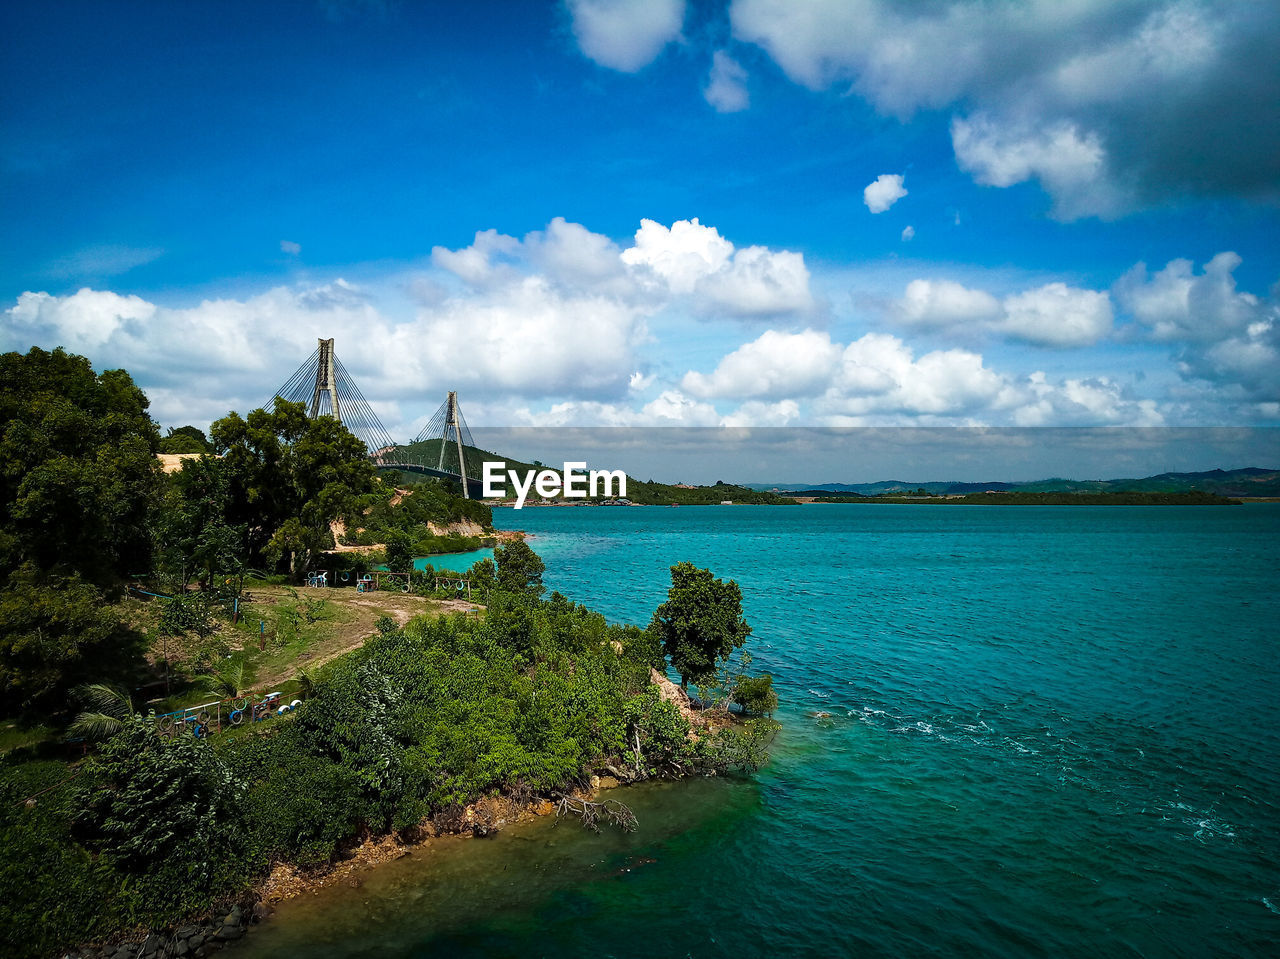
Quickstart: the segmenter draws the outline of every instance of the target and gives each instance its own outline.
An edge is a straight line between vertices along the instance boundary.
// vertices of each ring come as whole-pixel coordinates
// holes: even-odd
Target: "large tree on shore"
[[[357,497],[374,489],[376,475],[363,443],[332,417],[308,418],[302,404],[277,399],[273,410],[256,409],[244,417],[234,412],[212,424],[210,435],[216,451],[222,456],[229,487],[227,526],[243,529],[244,552],[250,561],[285,566],[300,575],[316,552],[333,547],[330,523],[353,510]]]
[[[667,600],[656,609],[649,628],[661,640],[664,651],[681,677],[682,686],[687,687],[689,680],[701,685],[715,678],[718,666],[737,648],[742,646],[752,630],[742,615],[741,590],[734,580],[725,581],[715,578],[709,570],[699,568],[688,562],[682,562],[670,568],[672,583]]]
[[[145,572],[149,569],[151,546],[149,519],[161,486],[156,455],[158,431],[148,414],[148,399],[123,369],[95,374],[87,359],[58,349],[50,353],[35,347],[26,354],[10,353],[0,356],[0,567],[5,576],[24,563],[43,571],[75,572],[100,585],[108,585],[133,572]]]
[[[0,357],[0,714],[56,711],[67,706],[65,692],[76,683],[124,676],[138,663],[142,640],[106,606],[104,593],[114,590],[129,573],[150,571],[152,554],[152,522],[162,483],[155,455],[159,432],[147,413],[148,399],[124,370],[95,373],[85,357],[34,348],[25,354],[7,353]]]

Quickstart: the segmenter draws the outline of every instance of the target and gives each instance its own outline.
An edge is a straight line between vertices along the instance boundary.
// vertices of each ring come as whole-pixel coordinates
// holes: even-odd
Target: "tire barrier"
[[[188,735],[201,740],[223,730],[224,725],[237,727],[249,722],[258,722],[292,711],[302,704],[301,698],[286,703],[281,692],[272,692],[259,698],[255,695],[231,697],[223,700],[190,707],[152,717],[157,734],[165,739]]]

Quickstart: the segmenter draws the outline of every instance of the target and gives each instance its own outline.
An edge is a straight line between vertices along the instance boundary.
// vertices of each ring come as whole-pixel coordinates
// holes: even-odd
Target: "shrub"
[[[778,698],[772,684],[772,677],[769,673],[754,677],[740,677],[733,690],[733,700],[739,704],[745,713],[760,715],[771,715],[778,707]]]

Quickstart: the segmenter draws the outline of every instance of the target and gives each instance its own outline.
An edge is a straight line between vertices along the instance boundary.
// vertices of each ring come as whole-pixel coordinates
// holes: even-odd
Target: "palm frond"
[[[135,710],[130,693],[123,687],[105,683],[95,683],[78,686],[74,691],[75,695],[87,708],[86,714],[101,714],[122,721],[134,715]]]
[[[101,712],[86,712],[79,713],[66,730],[70,738],[80,738],[94,742],[105,741],[120,732],[128,723],[132,716],[122,717]]]

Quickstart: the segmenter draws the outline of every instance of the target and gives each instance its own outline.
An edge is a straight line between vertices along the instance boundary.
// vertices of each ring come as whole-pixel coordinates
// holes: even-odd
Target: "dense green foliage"
[[[122,623],[115,611],[104,605],[101,592],[74,574],[51,574],[39,578],[27,567],[11,576],[6,589],[0,591],[0,703],[5,715],[57,712],[66,707],[68,690],[81,683],[126,677],[146,646],[144,637]]]
[[[745,676],[738,679],[733,689],[733,701],[738,703],[744,712],[750,714],[769,715],[776,710],[778,703],[777,693],[773,689],[772,677],[769,673],[752,677]]]
[[[149,568],[151,553],[150,518],[162,482],[154,455],[158,433],[147,413],[148,400],[123,370],[95,374],[86,359],[57,350],[51,353],[34,348],[24,355],[11,353],[0,356],[0,580],[0,715],[59,708],[69,687],[87,680],[118,677],[134,663],[141,640],[104,607],[106,595],[128,573]]]
[[[73,571],[101,586],[149,565],[150,553],[148,515],[160,481],[155,455],[159,434],[147,413],[148,399],[123,370],[95,374],[86,358],[32,348],[25,356],[15,353],[0,355],[0,516],[0,573],[6,576],[25,563],[41,571]]]
[[[234,412],[212,424],[211,437],[226,472],[228,487],[226,525],[242,531],[242,554],[251,565],[276,566],[296,572],[307,569],[311,556],[334,545],[330,524],[355,509],[358,495],[374,490],[375,472],[363,443],[331,417],[308,418],[302,405],[277,399],[273,411],[253,410],[246,419]]]
[[[160,440],[159,447],[159,452],[169,454],[200,453],[213,452],[213,447],[203,430],[191,425],[181,427],[169,429],[165,437]]]
[[[183,589],[195,577],[206,587],[212,585],[216,574],[237,572],[245,566],[247,558],[241,553],[246,534],[244,526],[230,526],[228,517],[233,513],[229,472],[222,460],[211,456],[185,460],[180,470],[170,475],[162,503],[155,520],[157,553],[156,568],[166,580]]]
[[[692,563],[683,562],[671,567],[672,584],[667,600],[655,611],[650,629],[661,641],[666,654],[686,685],[691,680],[699,685],[714,680],[717,669],[735,649],[741,647],[751,631],[742,614],[740,589],[735,581],[715,579],[709,570],[696,568]]]
[[[487,531],[492,525],[491,509],[481,502],[467,499],[450,489],[451,484],[441,481],[414,482],[399,490],[386,485],[358,499],[353,520],[344,538],[348,544],[361,545],[403,543],[412,557],[439,552],[455,552],[479,547],[481,538],[440,532],[452,524],[469,524]],[[393,569],[407,568],[389,563]]]
[[[664,665],[659,639],[649,631],[607,624],[604,617],[555,594],[543,602],[526,592],[493,592],[486,617],[419,618],[401,630],[388,620],[361,649],[334,665],[293,719],[250,736],[227,740],[162,739],[146,719],[134,718],[76,771],[61,764],[13,763],[0,767],[0,836],[7,854],[0,861],[0,931],[8,954],[33,957],[131,924],[160,925],[200,913],[238,893],[280,860],[306,864],[328,861],[344,842],[365,833],[417,829],[423,822],[457,823],[462,807],[487,795],[549,795],[585,784],[597,768],[625,769],[633,777],[758,768],[774,727],[766,721],[692,739],[687,720],[649,684],[649,669]]]
[[[540,597],[543,591],[542,576],[545,570],[544,563],[523,540],[520,539],[494,549],[494,557],[496,568],[496,584],[499,589],[508,593],[536,598]]]

